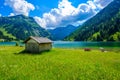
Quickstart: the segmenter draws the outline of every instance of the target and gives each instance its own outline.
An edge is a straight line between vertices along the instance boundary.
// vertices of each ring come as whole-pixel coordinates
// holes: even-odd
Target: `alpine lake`
[[[120,46],[120,42],[86,42],[72,41],[53,41],[53,45],[52,43],[53,48],[84,48],[88,47],[86,48],[92,47],[97,48],[102,47],[111,48],[115,47],[119,48]],[[16,42],[0,42],[0,46],[15,46],[16,44]],[[24,46],[24,43],[19,43],[20,46]]]

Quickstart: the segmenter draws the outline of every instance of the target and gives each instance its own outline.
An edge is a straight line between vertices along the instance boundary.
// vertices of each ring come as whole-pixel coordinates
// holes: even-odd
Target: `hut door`
[[[38,52],[39,51],[38,46],[37,44],[31,43],[31,52]]]
[[[38,52],[39,51],[38,46],[36,43],[33,47],[33,51],[36,52]]]

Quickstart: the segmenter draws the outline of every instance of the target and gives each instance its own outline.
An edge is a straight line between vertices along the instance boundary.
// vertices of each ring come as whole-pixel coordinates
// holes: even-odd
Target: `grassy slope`
[[[12,80],[16,79],[19,80],[120,80],[120,52],[109,52],[105,53],[101,52],[98,50],[93,50],[90,52],[86,52],[81,49],[59,49],[55,48],[53,49],[49,52],[45,52],[41,54],[34,54],[36,55],[30,54],[17,54],[20,52],[25,49],[23,48],[25,47],[7,47],[1,46],[0,49],[0,79],[2,80],[4,79],[9,80],[7,79]]]
[[[3,36],[8,36],[10,38],[16,39],[16,37],[9,33],[3,28],[0,28],[0,30],[3,34]]]

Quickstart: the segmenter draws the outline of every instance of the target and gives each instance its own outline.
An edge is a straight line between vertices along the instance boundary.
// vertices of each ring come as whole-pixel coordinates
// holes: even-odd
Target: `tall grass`
[[[82,49],[64,49],[54,48],[50,51],[48,52],[44,52],[40,54],[37,54],[21,53],[24,49],[24,47],[7,47],[1,46],[0,49],[0,79],[3,80],[120,80],[120,52],[116,52],[110,51],[105,53],[95,49],[89,52],[86,52]]]

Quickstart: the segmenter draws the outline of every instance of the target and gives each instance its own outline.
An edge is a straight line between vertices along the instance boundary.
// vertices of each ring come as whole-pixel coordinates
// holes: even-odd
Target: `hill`
[[[18,16],[6,17],[0,17],[0,39],[4,39],[8,41],[15,40],[23,40],[30,36],[37,36],[50,37],[50,34],[47,32],[49,31],[47,31],[38,25],[32,17],[28,17],[23,15],[16,15]]]
[[[120,0],[114,0],[114,1],[110,3],[107,7],[102,10],[96,15],[92,18],[90,19],[82,25],[83,26],[78,29],[65,39],[66,40],[82,41],[120,41]]]
[[[72,25],[69,25],[65,27],[59,27],[54,29],[50,29],[48,30],[50,33],[53,41],[54,40],[62,40],[67,36],[71,34],[71,33],[77,29],[78,28]]]

